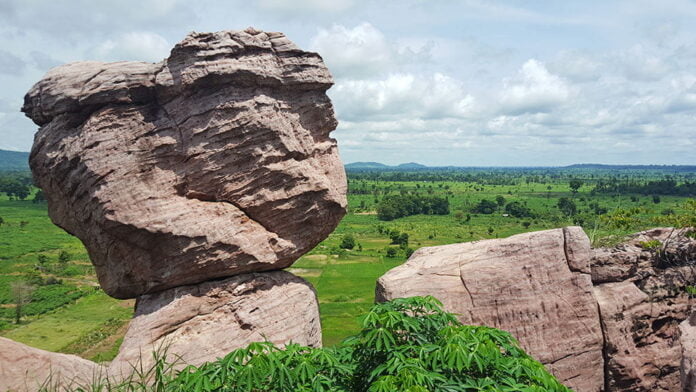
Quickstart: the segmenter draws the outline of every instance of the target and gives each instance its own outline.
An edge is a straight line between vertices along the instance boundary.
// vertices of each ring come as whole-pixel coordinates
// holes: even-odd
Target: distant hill
[[[400,169],[420,169],[427,168],[428,166],[413,162],[410,162],[408,163],[399,164],[398,166],[395,166]]]
[[[28,160],[29,156],[29,152],[18,152],[14,151],[0,150],[0,171],[8,171],[25,170],[29,170]]]
[[[353,162],[355,163],[350,163],[345,165],[346,170],[347,169],[383,169],[390,168],[390,166],[381,163],[375,162]]]

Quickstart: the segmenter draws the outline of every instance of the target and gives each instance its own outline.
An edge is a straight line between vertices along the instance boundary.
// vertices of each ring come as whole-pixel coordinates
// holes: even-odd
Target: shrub
[[[290,344],[281,349],[268,342],[251,344],[245,348],[236,350],[217,361],[204,364],[199,367],[189,366],[165,382],[167,390],[219,391],[224,390],[289,392],[294,391],[379,392],[404,391],[531,391],[540,392],[571,391],[556,380],[541,364],[527,355],[509,333],[488,327],[464,326],[452,315],[443,311],[439,302],[432,297],[412,297],[375,305],[363,320],[363,330],[357,335],[349,338],[335,348],[313,348]]]
[[[344,235],[340,244],[339,247],[343,249],[352,249],[355,247],[356,243],[355,238],[350,234],[346,234],[348,235]]]

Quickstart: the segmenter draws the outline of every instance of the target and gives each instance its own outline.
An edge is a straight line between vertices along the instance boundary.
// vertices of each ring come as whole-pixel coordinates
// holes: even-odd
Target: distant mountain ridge
[[[4,150],[0,150],[0,171],[8,171],[25,170],[29,170],[28,160],[29,158],[29,152],[21,152]]]
[[[382,170],[394,171],[423,170],[434,170],[438,171],[447,170],[474,169],[540,169],[601,170],[650,170],[670,172],[696,172],[696,165],[618,165],[587,163],[567,165],[568,166],[455,166],[451,165],[445,166],[429,166],[414,162],[404,163],[397,165],[388,165],[378,162],[353,162],[345,165],[346,170],[351,171]]]

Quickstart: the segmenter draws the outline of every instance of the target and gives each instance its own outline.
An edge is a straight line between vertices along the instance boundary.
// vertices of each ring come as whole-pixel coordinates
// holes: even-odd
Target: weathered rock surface
[[[693,310],[693,303],[684,288],[696,282],[696,241],[684,235],[687,230],[676,230],[669,228],[657,228],[633,235],[628,241],[611,249],[595,249],[591,262],[593,280],[597,285],[594,290],[599,305],[605,342],[606,372],[607,389],[611,391],[662,391],[680,391],[680,362],[682,358],[679,325]],[[651,241],[659,241],[660,246],[654,250],[644,249],[642,245]]]
[[[602,333],[589,273],[590,241],[580,228],[567,228],[522,234],[502,239],[424,248],[417,250],[404,265],[395,268],[380,278],[377,284],[376,296],[378,301],[416,295],[432,295],[441,300],[448,311],[459,314],[459,320],[466,324],[487,325],[511,332],[520,342],[527,352],[541,362],[564,383],[579,391],[600,391],[603,387]]]
[[[696,392],[696,313],[693,313],[688,320],[683,321],[680,325],[682,349],[681,374],[681,380],[683,392]]]
[[[130,364],[142,363],[147,366],[152,359],[150,353],[166,348],[171,360],[177,360],[173,355],[180,357],[180,363],[197,365],[223,357],[235,349],[246,346],[250,343],[267,340],[280,344],[291,342],[314,347],[321,346],[321,330],[318,304],[314,289],[303,279],[284,271],[245,274],[222,280],[175,288],[139,297],[134,317],[125,336],[118,355],[111,364],[109,374],[117,376],[131,371]]]
[[[95,363],[73,355],[59,354],[34,348],[0,337],[0,391],[38,391],[41,386],[66,387],[73,385],[83,385],[92,381],[94,377],[102,374],[103,370]]]
[[[693,392],[694,328],[685,321],[696,310],[684,287],[696,285],[696,241],[685,234],[689,231],[659,228],[635,234],[622,244],[610,249],[590,249],[589,241],[580,228],[567,228],[519,235],[509,238],[418,249],[404,265],[393,269],[378,280],[376,295],[378,301],[415,295],[433,295],[442,301],[447,310],[457,313],[462,323],[487,325],[510,331],[528,352],[543,363],[563,382],[579,392],[604,390],[625,392],[674,391],[684,390]]]
[[[346,212],[346,181],[335,140],[328,135],[337,125],[327,91],[333,81],[319,54],[302,51],[281,34],[249,30],[191,34],[174,47],[168,59],[156,64],[129,62],[110,63],[88,62],[72,63],[52,70],[26,94],[23,111],[40,126],[29,160],[37,185],[45,190],[52,221],[83,241],[96,268],[101,287],[114,298],[129,298],[170,288],[244,273],[285,268],[327,236]]]

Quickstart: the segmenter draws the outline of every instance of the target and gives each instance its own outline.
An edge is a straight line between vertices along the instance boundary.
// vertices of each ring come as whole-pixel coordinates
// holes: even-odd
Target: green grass
[[[132,316],[132,308],[124,305],[123,301],[113,299],[100,290],[90,295],[84,297],[74,303],[61,308],[9,331],[3,335],[10,339],[38,348],[51,351],[61,351],[78,340],[84,335],[108,322],[112,319],[129,320]]]
[[[520,233],[581,224],[596,245],[610,245],[619,241],[627,234],[658,225],[664,209],[680,213],[685,198],[662,196],[659,204],[653,204],[651,196],[590,194],[591,186],[583,186],[576,195],[571,195],[566,179],[552,179],[545,183],[525,183],[521,180],[512,185],[495,185],[448,181],[424,182],[357,180],[351,179],[349,189],[365,188],[377,191],[377,198],[401,192],[420,192],[449,198],[451,215],[415,215],[388,222],[379,221],[374,212],[376,206],[374,194],[349,194],[349,212],[333,233],[313,250],[298,260],[289,271],[305,278],[317,289],[320,305],[324,344],[333,345],[359,330],[359,322],[374,300],[375,281],[388,270],[404,262],[405,252],[399,249],[395,258],[386,258],[386,249],[391,247],[389,235],[379,233],[394,230],[409,234],[409,248],[505,237]],[[0,215],[5,223],[0,226],[0,305],[6,309],[13,306],[8,284],[34,272],[40,254],[49,259],[43,278],[63,279],[64,285],[84,289],[96,285],[96,277],[85,250],[80,241],[51,223],[45,204],[10,200],[0,193]],[[28,317],[17,327],[10,318],[0,316],[0,334],[33,346],[51,350],[72,352],[101,360],[111,359],[117,352],[125,328],[115,326],[130,318],[132,307],[129,303],[113,299],[100,292],[64,304],[55,302],[55,309],[46,313]],[[503,215],[503,210],[490,215],[470,213],[471,209],[482,199],[495,200],[496,196],[504,196],[507,202],[518,201],[533,211],[537,217],[520,219]],[[560,197],[569,197],[576,203],[579,213],[573,218],[563,216],[555,205]],[[617,226],[610,215],[619,209],[632,209],[627,225]],[[352,234],[362,249],[341,250],[337,247],[345,234]],[[590,203],[597,203],[609,211],[609,215],[597,216],[591,210]],[[70,255],[68,266],[60,267],[57,254],[66,250]],[[48,303],[33,305],[45,310],[52,309]],[[469,220],[457,219],[458,215],[471,215]],[[527,229],[523,222],[531,223]],[[90,346],[99,350],[85,349]]]

